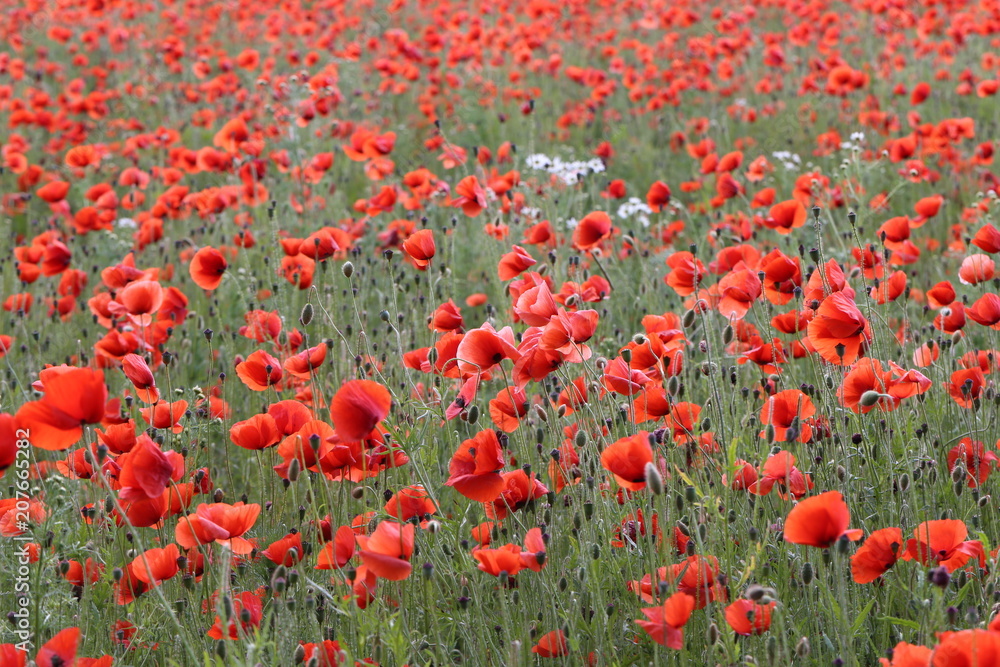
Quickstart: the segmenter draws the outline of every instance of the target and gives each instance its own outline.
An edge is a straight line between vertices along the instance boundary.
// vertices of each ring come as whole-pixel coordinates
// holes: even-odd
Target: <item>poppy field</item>
[[[3,0],[0,14],[0,667],[444,665],[884,665],[892,667],[1000,666],[999,518],[995,496],[1000,475],[1000,230],[995,153],[1000,125],[1000,5],[994,0],[675,0],[476,2],[409,0],[166,0]]]

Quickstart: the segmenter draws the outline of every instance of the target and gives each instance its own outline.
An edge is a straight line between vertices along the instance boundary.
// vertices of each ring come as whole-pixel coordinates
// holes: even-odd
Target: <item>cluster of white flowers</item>
[[[777,151],[772,153],[772,157],[782,163],[785,169],[789,171],[798,170],[801,166],[801,159],[799,155],[788,151]]]
[[[114,224],[116,227],[121,228],[135,229],[138,227],[138,223],[134,220],[130,218],[121,218],[116,220]]]
[[[543,171],[557,175],[566,185],[574,185],[584,176],[604,172],[605,166],[602,160],[596,158],[586,161],[565,161],[558,157],[551,158],[543,154],[533,154],[526,158],[525,163],[529,168]]]
[[[619,206],[617,210],[617,214],[620,219],[626,219],[634,217],[643,227],[648,227],[650,223],[649,215],[653,213],[652,209],[643,201],[636,197],[630,197],[627,201]]]
[[[541,209],[532,207],[524,207],[519,211],[522,217],[528,220],[539,220],[541,217]]]
[[[865,142],[865,136],[863,132],[855,132],[850,135],[850,140],[841,142],[840,149],[846,151],[850,151],[861,150]]]

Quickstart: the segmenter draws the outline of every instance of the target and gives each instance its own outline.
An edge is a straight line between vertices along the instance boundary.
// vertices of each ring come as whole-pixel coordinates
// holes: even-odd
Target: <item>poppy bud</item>
[[[225,660],[227,653],[227,649],[225,641],[220,640],[216,642],[216,653],[219,658]]]
[[[804,585],[808,585],[812,582],[814,574],[814,570],[812,565],[810,562],[806,562],[802,567],[801,576],[802,582]]]
[[[682,324],[685,329],[691,328],[695,322],[696,314],[693,309],[688,309],[684,314],[682,320]]]
[[[477,423],[480,415],[480,411],[478,405],[472,405],[467,412],[466,420],[471,426]]]
[[[801,658],[805,658],[809,656],[811,652],[811,648],[810,643],[807,637],[802,637],[799,641],[796,646],[796,656]]]
[[[301,465],[298,458],[293,458],[289,465],[289,468],[287,473],[287,477],[290,482],[294,482],[298,479],[301,472]]]
[[[903,473],[899,479],[899,488],[901,492],[906,492],[910,485],[910,477],[907,473]]]
[[[342,265],[342,272],[345,277],[349,279],[353,276],[354,272],[354,266],[352,262],[348,261]]]
[[[864,407],[870,407],[875,405],[880,400],[881,395],[878,391],[868,390],[863,393],[860,400],[860,404]]]
[[[234,609],[232,601],[229,595],[223,595],[221,601],[222,612],[223,620],[227,622],[234,617]]]
[[[945,566],[939,566],[928,571],[928,581],[933,584],[941,588],[946,588],[950,582],[950,574]]]
[[[313,318],[314,312],[312,304],[307,302],[303,308],[300,314],[300,323],[304,326],[308,326],[311,322]]]
[[[586,432],[582,430],[578,430],[574,438],[575,446],[578,448],[582,448],[586,446],[587,442],[587,436]]]
[[[644,474],[646,483],[654,495],[662,495],[664,492],[664,485],[662,476],[656,466],[651,462],[647,462],[645,465]]]
[[[293,653],[293,660],[294,664],[299,664],[303,662],[305,658],[306,650],[304,645],[299,644]]]

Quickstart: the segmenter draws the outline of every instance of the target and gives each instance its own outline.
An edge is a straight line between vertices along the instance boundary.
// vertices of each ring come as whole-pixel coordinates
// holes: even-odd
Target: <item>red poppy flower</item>
[[[180,546],[189,549],[214,542],[230,549],[234,554],[243,555],[250,553],[256,546],[242,536],[255,524],[260,512],[260,505],[238,502],[233,505],[224,503],[200,504],[195,512],[180,519],[175,530],[175,539]]]
[[[295,532],[287,535],[273,542],[265,549],[261,551],[261,555],[277,565],[284,565],[289,568],[299,562],[303,556],[303,548],[302,544],[301,533]]]
[[[168,457],[150,437],[144,434],[137,438],[135,446],[118,458],[116,463],[120,469],[118,476],[119,498],[124,501],[131,502],[160,498],[166,489],[174,472],[174,466]]]
[[[828,548],[842,538],[857,542],[862,537],[863,531],[859,529],[849,529],[850,513],[841,493],[837,491],[829,491],[801,501],[790,511],[784,526],[784,539],[790,543],[824,548]]]
[[[360,441],[367,437],[378,424],[388,416],[392,402],[391,393],[383,386],[370,380],[352,380],[343,384],[331,400],[330,413],[338,434],[343,441]]]
[[[436,514],[437,508],[434,502],[429,495],[423,485],[415,484],[401,489],[391,496],[383,508],[387,514],[401,521],[406,522],[415,517],[424,520],[427,516]]]
[[[283,365],[283,369],[291,375],[304,380],[310,380],[313,376],[313,371],[321,366],[325,360],[328,349],[326,344],[320,344],[303,351],[286,359]]]
[[[536,477],[534,473],[530,475],[521,469],[502,474],[503,484],[502,491],[493,501],[486,504],[485,509],[487,517],[496,520],[501,520],[505,518],[512,512],[519,510],[529,502],[537,499],[549,492],[548,488],[540,481]]]
[[[518,245],[514,245],[511,251],[503,255],[498,264],[498,274],[501,280],[505,281],[513,279],[537,262],[525,249]]]
[[[412,569],[409,560],[414,550],[414,525],[410,523],[401,524],[391,521],[382,521],[370,536],[356,536],[362,561],[376,577],[396,581],[407,579]]]
[[[445,484],[453,487],[464,496],[477,502],[491,502],[499,496],[504,487],[504,480],[500,472],[506,463],[495,432],[491,430],[482,430],[471,439],[463,441],[452,458],[449,467],[449,477]]]
[[[670,202],[671,192],[669,186],[661,181],[656,181],[650,187],[647,193],[646,201],[650,209],[654,212],[659,212]]]
[[[924,521],[914,531],[914,538],[907,540],[906,549],[903,560],[915,560],[926,566],[944,566],[950,573],[965,565],[970,559],[976,558],[983,567],[986,559],[981,541],[967,541],[968,529],[962,520],[945,520]]]
[[[138,355],[129,353],[122,358],[122,369],[136,390],[136,395],[146,403],[156,403],[159,399],[159,392],[155,385],[155,381],[152,372],[144,359]]]
[[[853,364],[872,340],[872,332],[869,324],[855,303],[853,297],[844,292],[837,292],[825,298],[808,326],[809,339],[819,354],[827,361],[834,364],[846,366]]]
[[[747,636],[764,634],[770,627],[772,614],[777,605],[774,601],[762,605],[750,599],[740,598],[725,608],[725,618],[727,622],[737,635]]]
[[[505,359],[518,360],[521,355],[515,344],[513,331],[509,326],[497,331],[490,323],[484,323],[481,327],[468,331],[464,336],[458,346],[456,355],[459,370],[464,376],[481,375],[484,379],[488,379],[492,370],[496,367]]]
[[[960,461],[966,473],[969,488],[981,487],[987,481],[993,468],[997,466],[1000,461],[996,453],[987,451],[982,441],[975,441],[968,437],[964,437],[958,444],[949,451],[947,458],[948,468],[954,475]]]
[[[50,204],[55,204],[65,199],[70,189],[70,184],[64,181],[53,181],[36,190],[36,195],[44,201]]]
[[[160,429],[169,429],[174,433],[180,433],[183,429],[179,422],[186,412],[189,404],[185,399],[171,403],[163,402],[158,403],[151,407],[140,409],[140,413],[145,421],[155,428]]]
[[[254,391],[266,391],[269,387],[280,383],[283,376],[282,366],[278,360],[263,350],[258,350],[250,354],[247,359],[236,366],[237,375],[246,386]]]
[[[929,667],[932,654],[932,648],[922,646],[909,644],[905,642],[899,642],[892,650],[892,659],[880,658],[880,667]],[[971,663],[964,663],[967,665]]]
[[[207,633],[208,637],[218,640],[224,639],[237,640],[243,637],[248,637],[252,635],[254,629],[260,625],[263,615],[263,604],[260,598],[253,592],[246,591],[237,594],[232,598],[233,616],[228,621],[224,621],[217,615],[213,625]],[[223,626],[226,625],[225,634]]]
[[[476,217],[487,205],[486,193],[479,181],[475,176],[467,176],[460,181],[455,187],[455,191],[458,196],[453,201],[453,205],[462,208],[464,213],[469,217]]]
[[[797,199],[792,199],[773,205],[764,221],[765,226],[775,230],[779,233],[785,235],[790,234],[792,230],[804,226],[807,219],[806,207]]]
[[[664,279],[665,283],[675,290],[679,296],[689,296],[699,287],[707,272],[701,261],[697,259],[689,251],[682,251],[671,254],[666,260],[666,264],[672,270]]]
[[[860,584],[865,584],[876,580],[892,567],[904,553],[904,543],[901,529],[894,527],[890,527],[873,532],[851,558],[851,570],[854,581]]]
[[[580,220],[573,234],[573,246],[579,250],[584,251],[592,250],[611,237],[613,230],[612,222],[608,214],[602,211],[596,211],[590,213]]]
[[[104,419],[107,399],[107,390],[102,372],[84,368],[76,368],[69,366],[55,366],[39,372],[38,388],[45,393],[42,400],[24,403],[17,413],[16,420],[19,428],[31,430],[33,446],[48,450],[63,450],[76,443],[82,435],[84,424],[100,423]]]
[[[326,542],[318,557],[316,569],[343,569],[353,557],[356,545],[355,532],[348,526],[341,526],[337,530],[332,539]]]
[[[980,398],[986,387],[986,381],[985,376],[981,368],[977,366],[976,368],[955,370],[950,377],[950,382],[944,384],[952,398],[957,404],[967,409],[971,409],[975,400]]]
[[[751,484],[748,490],[757,495],[767,495],[776,484],[778,488],[778,494],[782,499],[793,498],[801,498],[814,486],[810,475],[801,471],[795,466],[796,458],[789,452],[782,450],[768,457],[762,469],[760,478]]]
[[[677,592],[665,600],[661,606],[640,609],[646,620],[637,620],[636,624],[641,628],[657,643],[675,650],[681,650],[683,646],[683,629],[695,607],[695,599],[683,592]]]
[[[228,262],[220,251],[212,247],[202,247],[194,256],[189,265],[190,276],[197,286],[205,290],[214,290],[220,285],[224,274],[228,266]]]
[[[532,653],[538,654],[540,658],[547,658],[560,657],[569,655],[569,647],[567,639],[562,629],[548,632],[542,636],[532,649]]]
[[[412,262],[416,268],[423,271],[429,266],[431,259],[435,256],[436,250],[435,242],[432,230],[428,229],[421,229],[408,237],[402,244],[402,249],[406,255]]]
[[[74,665],[77,661],[77,649],[81,633],[79,627],[71,627],[61,631],[40,647],[34,661],[38,667],[64,667]]]
[[[601,454],[601,463],[604,468],[612,473],[617,483],[624,488],[633,491],[642,490],[646,485],[646,465],[653,462],[653,452],[649,440],[649,432],[641,431],[635,435],[628,437],[621,438],[604,449]]]
[[[251,450],[259,450],[274,446],[280,442],[282,435],[274,418],[268,413],[254,415],[246,420],[234,423],[230,428],[230,440],[239,447]]]
[[[816,410],[809,396],[797,389],[791,389],[778,392],[768,398],[761,410],[760,417],[762,423],[773,427],[775,440],[780,442],[788,439],[806,443],[811,437],[812,433],[810,424],[802,422],[816,414]]]

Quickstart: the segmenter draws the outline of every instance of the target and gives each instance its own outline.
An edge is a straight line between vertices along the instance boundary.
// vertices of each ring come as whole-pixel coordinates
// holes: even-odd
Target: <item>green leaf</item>
[[[888,616],[878,617],[878,620],[888,622],[915,630],[920,631],[920,624],[911,620]]]
[[[852,635],[857,633],[867,618],[876,601],[876,598],[872,598],[862,611],[857,616],[850,629]]]

